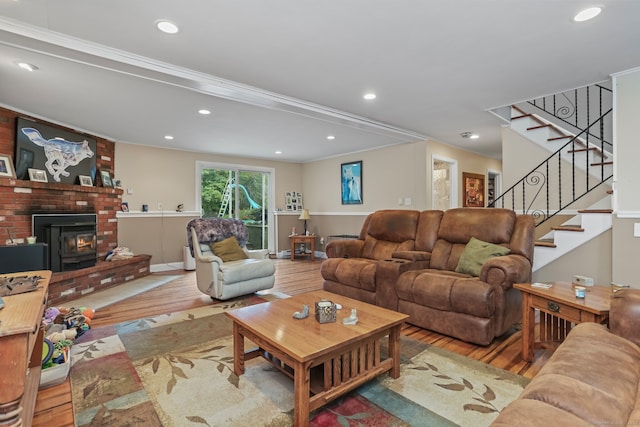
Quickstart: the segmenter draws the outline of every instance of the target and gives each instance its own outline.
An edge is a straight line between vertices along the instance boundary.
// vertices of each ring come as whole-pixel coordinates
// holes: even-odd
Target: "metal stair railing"
[[[606,122],[611,121],[612,109],[609,110],[534,168],[520,180],[505,191],[488,206],[508,208],[526,214],[530,214],[534,217],[537,227],[611,178],[613,174],[608,172],[606,166],[612,163],[604,161],[606,143],[603,138],[596,138],[591,136],[593,127],[598,127],[601,135]],[[589,151],[584,151],[584,171],[578,167],[577,153],[586,149],[599,151],[602,156],[602,161],[593,163],[590,159]],[[568,148],[569,159],[563,158],[563,151]],[[596,139],[597,143],[591,143],[590,139]],[[581,179],[580,174],[584,174],[584,179]],[[565,184],[570,179],[571,185]]]
[[[613,90],[598,84],[588,86],[552,95],[536,98],[525,103],[547,114],[556,121],[560,122],[564,125],[568,125],[570,130],[578,132],[591,127],[591,117],[603,117],[607,111],[613,107]],[[610,126],[604,126],[587,133],[590,139],[602,140],[607,152],[612,152],[612,130]]]

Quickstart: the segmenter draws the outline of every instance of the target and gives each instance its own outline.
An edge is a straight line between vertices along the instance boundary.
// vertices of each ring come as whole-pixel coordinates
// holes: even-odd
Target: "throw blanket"
[[[192,257],[194,254],[191,235],[191,228],[195,229],[198,240],[201,244],[207,244],[221,241],[231,236],[235,236],[240,246],[245,247],[248,240],[248,231],[243,221],[229,218],[203,218],[191,220],[187,225],[187,238]]]

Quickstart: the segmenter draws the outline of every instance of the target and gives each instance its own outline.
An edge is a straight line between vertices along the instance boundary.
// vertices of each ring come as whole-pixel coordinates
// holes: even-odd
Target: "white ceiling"
[[[640,66],[640,0],[599,0],[604,12],[594,20],[579,24],[571,20],[578,11],[594,2],[578,0],[205,0],[176,1],[172,0],[0,0],[0,105],[119,142],[295,162],[304,162],[373,148],[429,138],[500,159],[500,129],[501,121],[487,110],[605,80],[612,74]],[[170,19],[181,28],[177,35],[166,35],[153,26],[158,19]],[[28,73],[15,65],[22,60],[40,68]],[[465,131],[478,132],[481,138],[473,141],[459,137]],[[362,95],[371,90],[379,96],[373,101],[364,101]],[[196,113],[201,107],[213,111],[208,117]],[[163,138],[168,134],[175,136],[171,142]]]

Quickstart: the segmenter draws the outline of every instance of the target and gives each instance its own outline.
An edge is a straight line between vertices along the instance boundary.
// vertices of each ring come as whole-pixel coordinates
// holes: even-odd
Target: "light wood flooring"
[[[92,322],[93,328],[151,316],[212,304],[212,300],[198,290],[195,284],[195,272],[186,272],[183,277],[129,299],[101,309]],[[478,346],[407,324],[403,327],[402,334],[514,373],[531,378],[539,371],[551,354],[543,350],[536,350],[535,363],[526,363],[521,356],[521,332],[515,329],[496,339],[487,347]],[[276,277],[275,286],[271,291],[292,295],[322,288],[322,281],[320,267],[322,261],[278,259],[276,263]],[[59,427],[74,426],[70,382],[68,378],[63,384],[39,391],[36,403],[36,411],[33,423],[33,427]],[[181,271],[163,273],[168,274],[185,273]]]

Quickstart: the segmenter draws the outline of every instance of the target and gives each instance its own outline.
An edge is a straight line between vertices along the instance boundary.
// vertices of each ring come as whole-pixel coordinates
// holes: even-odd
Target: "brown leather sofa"
[[[380,210],[369,215],[365,220],[358,239],[354,240],[340,240],[329,242],[326,247],[327,260],[322,263],[321,272],[324,279],[323,289],[370,303],[391,308],[380,294],[382,288],[385,294],[391,292],[399,274],[410,269],[426,268],[436,239],[437,231],[442,215],[442,211],[390,210]]]
[[[534,242],[534,222],[531,216],[517,215],[508,209],[460,208],[443,211],[379,211],[370,215],[365,222],[358,240],[331,242],[326,248],[328,259],[323,262],[321,269],[325,290],[393,309],[410,315],[408,322],[470,342],[486,345],[521,320],[521,303],[520,292],[512,288],[513,283],[530,281]],[[455,271],[462,253],[472,237],[510,249],[510,254],[492,258],[483,265],[477,277]]]
[[[614,294],[611,301],[610,314],[610,329],[594,323],[582,323],[575,327],[517,399],[504,409],[491,426],[497,427],[510,426],[529,427],[640,426],[640,346],[640,289],[625,289]]]

